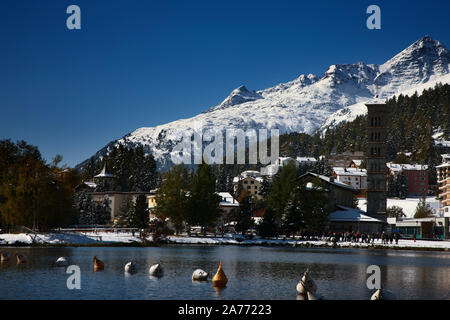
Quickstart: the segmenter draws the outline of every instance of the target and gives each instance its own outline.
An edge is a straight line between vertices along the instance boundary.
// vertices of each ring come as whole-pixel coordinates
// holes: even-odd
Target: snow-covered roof
[[[261,175],[265,175],[272,176],[278,173],[282,166],[281,166],[277,164],[271,164],[269,165],[260,169]]]
[[[253,170],[248,170],[243,172],[242,171],[241,176],[245,178],[246,177],[260,177],[261,175],[259,171]]]
[[[252,170],[248,170],[243,172],[238,176],[233,178],[233,183],[236,183],[243,179],[250,178],[260,182],[264,181],[263,180],[262,176],[261,178],[261,173],[258,171]]]
[[[352,162],[357,166],[361,166],[362,162],[362,160],[361,160],[354,159],[350,161]]]
[[[97,184],[93,182],[89,181],[85,181],[84,184],[91,188],[96,188],[97,186]]]
[[[333,171],[339,176],[360,176],[362,177],[367,176],[367,170],[365,169],[351,168],[337,167],[333,167]]]
[[[366,212],[356,208],[350,208],[342,206],[337,206],[339,209],[329,214],[329,220],[333,222],[364,222],[383,223],[383,221],[377,219],[366,215]]]
[[[419,171],[423,171],[428,169],[428,165],[416,164],[395,164],[391,162],[390,162],[386,164],[389,169],[394,172],[399,172],[405,170],[410,170],[408,171],[414,170]]]
[[[330,177],[325,176],[310,172],[307,172],[307,173],[301,176],[300,178],[301,178],[307,175],[312,175],[328,183],[335,185],[335,186],[347,189],[354,191],[357,191],[357,189],[351,186],[339,181],[333,179],[333,181],[330,180]]]
[[[101,178],[106,177],[115,178],[116,176],[107,172],[106,164],[105,164],[102,170],[99,174],[94,177],[97,178]]]
[[[218,194],[222,199],[219,205],[222,206],[239,206],[239,204],[237,200],[235,200],[231,194],[227,192],[218,192],[215,194]]]
[[[318,160],[313,157],[298,157],[297,156],[296,161],[300,163],[305,162],[318,162],[316,161]]]

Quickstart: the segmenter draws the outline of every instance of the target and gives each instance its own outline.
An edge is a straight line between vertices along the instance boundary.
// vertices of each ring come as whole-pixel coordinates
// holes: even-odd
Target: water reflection
[[[305,270],[309,268],[318,288],[318,295],[328,299],[368,299],[373,291],[366,288],[367,266],[374,264],[380,266],[382,273],[382,285],[396,294],[399,299],[450,299],[450,255],[439,252],[390,251],[357,249],[314,249],[257,247],[208,246],[169,246],[156,248],[3,248],[13,256],[20,252],[28,256],[28,262],[17,266],[14,259],[0,264],[0,299],[197,299],[299,299],[295,287]],[[71,263],[79,266],[81,270],[81,290],[68,290],[66,286],[67,275],[64,268],[55,268],[54,263],[59,256],[65,256]],[[214,276],[219,260],[229,281],[225,289],[213,288],[212,282],[198,282],[191,279],[193,270],[200,268]],[[155,278],[149,275],[150,266],[159,263],[164,267],[165,272],[163,278]],[[93,272],[93,255],[105,262],[105,271]],[[124,264],[133,260],[137,265],[137,273],[132,275],[124,273]]]

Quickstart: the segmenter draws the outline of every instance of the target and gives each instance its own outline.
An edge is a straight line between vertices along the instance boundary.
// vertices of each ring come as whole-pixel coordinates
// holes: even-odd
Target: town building
[[[332,153],[325,158],[328,165],[332,167],[349,167],[352,161],[357,160],[361,160],[361,161],[365,159],[365,156],[363,151],[356,151],[354,152]]]
[[[219,205],[219,207],[222,211],[225,216],[229,214],[234,210],[239,208],[239,203],[230,193],[226,192],[218,192],[217,194],[221,197],[221,201]]]
[[[327,197],[329,201],[329,207],[333,209],[329,216],[329,230],[333,232],[350,232],[354,231],[365,232],[377,232],[381,231],[385,223],[381,220],[367,216],[364,211],[357,208],[353,208],[355,198],[358,193],[358,189],[348,184],[337,180],[333,177],[328,177],[309,172],[298,178],[307,183],[307,190],[314,187],[314,184],[318,181],[323,183],[327,186],[323,191],[327,193]]]
[[[416,239],[438,239],[442,240],[450,238],[449,221],[449,217],[431,217],[427,218],[416,219],[398,218],[388,218],[387,221],[389,225],[389,229],[395,232],[399,232],[403,238],[407,238],[412,239],[415,235]]]
[[[100,188],[102,190],[114,190],[116,186],[117,178],[115,175],[111,174],[107,171],[107,167],[106,162],[104,166],[104,167],[98,175],[94,176],[93,181],[96,185],[96,188]]]
[[[113,223],[117,222],[121,212],[120,211],[122,206],[123,206],[129,197],[134,204],[139,195],[144,195],[146,198],[148,207],[150,219],[155,218],[154,211],[156,208],[156,190],[149,192],[121,192],[115,191],[93,192],[91,193],[93,201],[97,203],[103,203],[105,199],[108,201],[110,210],[111,220]]]
[[[354,159],[352,160],[351,161],[349,167],[352,168],[357,168],[357,169],[361,168],[363,160],[360,160]]]
[[[76,187],[75,191],[86,190],[92,197],[92,201],[96,203],[104,203],[105,199],[108,203],[111,217],[111,222],[116,223],[120,214],[120,209],[128,198],[129,197],[134,203],[139,195],[143,195],[146,197],[150,218],[155,218],[154,212],[156,208],[156,189],[149,192],[124,192],[118,191],[115,189],[117,176],[109,173],[106,164],[98,175],[94,176],[93,181],[85,181]]]
[[[450,217],[450,154],[442,154],[442,164],[436,167],[437,173],[437,177],[438,189],[440,204],[440,212],[441,216],[446,217]]]
[[[382,231],[385,224],[384,221],[371,217],[366,215],[365,212],[357,208],[350,208],[342,206],[337,206],[336,210],[332,212],[329,216],[330,226],[330,231],[339,233],[350,232],[369,233]]]
[[[272,177],[278,173],[281,172],[282,167],[289,164],[294,164],[296,168],[307,165],[310,166],[314,165],[317,161],[318,160],[313,157],[297,157],[296,159],[289,157],[280,157],[273,163],[261,168],[260,171],[261,175],[265,176]]]
[[[335,180],[349,185],[353,187],[358,190],[357,198],[366,198],[367,182],[367,169],[361,169],[354,167],[347,168],[341,167],[333,167],[333,175]]]
[[[427,196],[429,189],[429,181],[428,166],[419,164],[395,164],[390,162],[386,164],[389,170],[389,179],[396,177],[399,173],[403,173],[406,179],[408,188],[408,196]]]
[[[329,207],[334,208],[339,205],[347,207],[352,207],[354,202],[355,197],[358,192],[358,190],[353,187],[349,185],[336,180],[332,177],[328,177],[311,172],[307,172],[307,173],[297,178],[307,183],[307,186],[314,186],[315,181],[320,181],[326,185],[327,187],[325,191],[329,200]]]
[[[386,127],[388,112],[386,104],[381,102],[375,102],[366,104],[368,110],[367,121],[367,148],[366,152],[367,158],[367,215],[382,220],[386,220],[386,206],[387,202],[386,185],[386,153],[387,145],[386,140],[387,134]]]
[[[241,188],[251,195],[255,200],[261,200],[262,196],[260,192],[263,180],[261,173],[258,171],[248,170],[243,172],[238,176],[233,179],[233,183],[234,193],[237,194],[239,193],[239,188]]]
[[[298,162],[299,166],[308,165],[310,166],[315,164],[317,163],[317,159],[313,157],[297,157],[296,160]]]

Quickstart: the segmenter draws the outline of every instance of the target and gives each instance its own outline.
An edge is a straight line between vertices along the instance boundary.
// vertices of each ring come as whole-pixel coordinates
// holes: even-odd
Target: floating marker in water
[[[55,265],[59,267],[67,266],[68,264],[68,262],[66,258],[64,257],[60,257],[56,260]]]
[[[124,269],[126,273],[132,274],[136,273],[137,269],[136,265],[133,261],[129,262],[125,265]]]
[[[219,266],[217,271],[215,275],[212,280],[213,284],[214,287],[221,288],[226,287],[228,280],[222,268],[222,266],[221,262],[219,262]]]
[[[388,290],[384,289],[379,289],[372,295],[370,300],[396,300],[396,297],[394,293]]]
[[[94,269],[95,273],[97,271],[103,271],[104,269],[104,263],[95,256],[94,257]]]
[[[152,266],[151,266],[149,270],[150,275],[156,277],[162,277],[164,271],[161,265],[160,264],[156,264]]]
[[[309,270],[306,270],[302,278],[298,283],[296,287],[296,289],[298,293],[303,295],[307,295],[307,292],[315,292],[317,291],[317,287],[314,281],[310,275],[309,274]]]
[[[206,281],[208,277],[208,273],[201,269],[197,269],[193,272],[192,276],[192,280],[195,281]]]

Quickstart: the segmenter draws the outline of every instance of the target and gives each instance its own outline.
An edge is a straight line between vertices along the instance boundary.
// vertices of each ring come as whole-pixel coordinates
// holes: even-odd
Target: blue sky
[[[0,138],[23,139],[39,148],[48,161],[57,154],[63,155],[65,163],[72,166],[89,157],[106,144],[142,126],[153,126],[182,118],[191,117],[220,102],[236,87],[244,85],[253,90],[261,89],[292,80],[303,73],[322,75],[331,64],[362,62],[379,64],[384,62],[426,34],[450,47],[450,0],[407,1],[366,1],[362,0],[330,1],[212,1],[70,0],[48,0],[44,1],[2,0],[0,6],[0,112]],[[382,30],[367,30],[366,25],[366,7],[375,3],[381,7]],[[66,25],[66,9],[71,3],[81,7],[81,30],[67,30]]]

